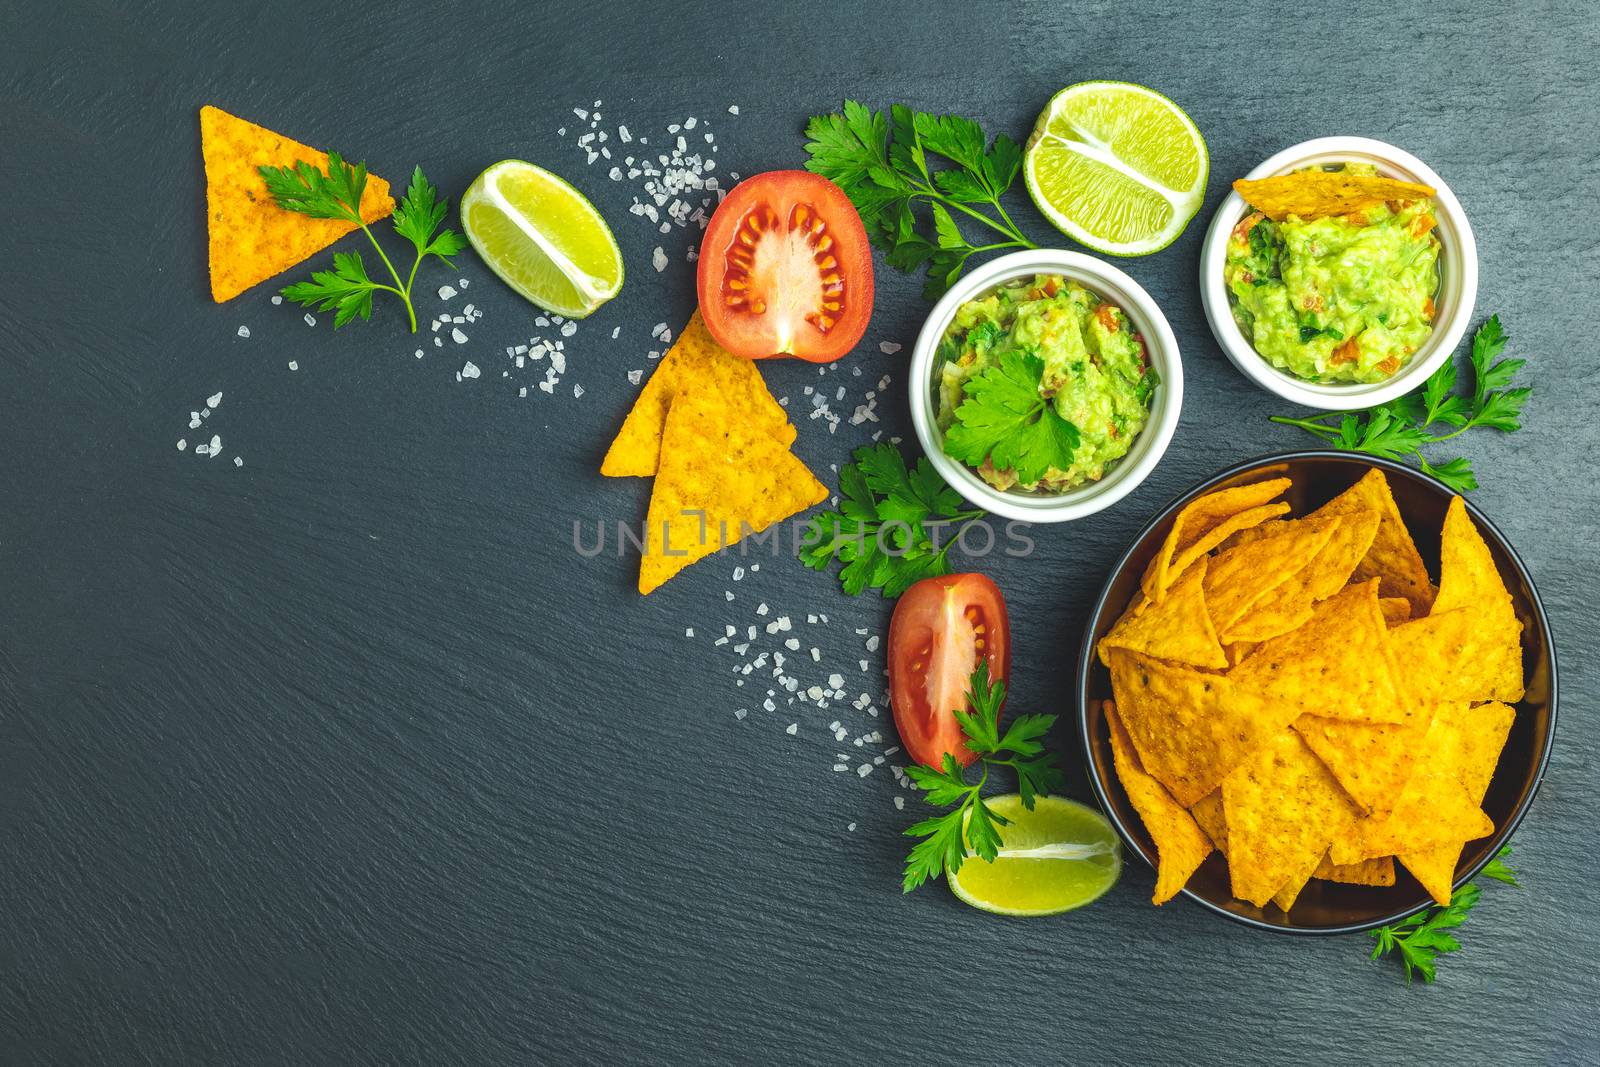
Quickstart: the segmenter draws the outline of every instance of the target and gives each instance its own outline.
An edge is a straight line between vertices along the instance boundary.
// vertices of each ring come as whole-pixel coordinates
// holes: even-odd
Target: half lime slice
[[[1027,189],[1041,212],[1061,231],[1091,249],[1117,256],[1144,255],[1165,247],[1179,236],[1203,202],[1209,169],[1207,147],[1197,127],[1175,103],[1156,91],[1129,82],[1084,82],[1059,91],[1040,115],[1026,148],[1023,171]]]
[[[462,198],[460,212],[466,235],[482,259],[514,290],[542,308],[568,318],[584,318],[620,291],[624,274],[621,252],[607,224],[592,204],[570,184],[542,168],[520,160],[505,160],[488,167],[472,184]]]
[[[1017,793],[985,800],[990,809],[1010,821],[1000,829],[1004,843],[997,858],[991,863],[969,853],[958,871],[946,873],[953,892],[965,903],[985,911],[1010,916],[1041,916],[1072,910],[1097,900],[1117,882],[1122,868],[1121,842],[1102,813],[1081,803],[1056,796],[1036,797],[1033,810],[1025,809]]]

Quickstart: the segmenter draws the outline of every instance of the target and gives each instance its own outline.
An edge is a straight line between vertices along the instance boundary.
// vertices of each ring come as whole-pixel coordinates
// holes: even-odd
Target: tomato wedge
[[[1010,653],[1009,622],[1002,592],[988,577],[974,572],[924,579],[911,586],[896,605],[889,633],[890,696],[896,726],[907,752],[918,762],[938,767],[947,751],[964,767],[974,760],[953,711],[965,708],[970,677],[982,657],[993,681],[1007,679]]]
[[[862,338],[872,314],[874,286],[871,252],[860,217],[844,192],[830,180],[806,171],[772,171],[743,180],[723,201],[710,220],[699,254],[697,280],[700,309],[709,332],[725,349],[751,360],[788,355],[818,363],[833,362],[849,352]]]

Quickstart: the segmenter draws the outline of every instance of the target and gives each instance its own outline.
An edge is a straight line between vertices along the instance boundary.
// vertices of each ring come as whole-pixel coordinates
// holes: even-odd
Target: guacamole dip
[[[1406,364],[1431,333],[1438,274],[1439,243],[1432,199],[1382,203],[1353,214],[1304,220],[1292,214],[1278,222],[1252,211],[1234,228],[1227,246],[1224,274],[1234,317],[1245,337],[1270,364],[1303,379],[1320,382],[1376,383],[1388,379]],[[1373,174],[1371,165],[1350,164],[1350,172]]]
[[[1078,284],[1056,275],[1040,275],[1011,282],[959,307],[941,342],[937,358],[938,425],[947,436],[945,451],[969,464],[994,487],[1059,492],[1101,478],[1109,465],[1126,454],[1146,423],[1157,376],[1147,365],[1144,341],[1124,311]],[[972,429],[997,435],[993,446],[961,454],[953,449],[948,434],[959,421],[957,437]],[[1033,461],[997,465],[994,457],[1017,452]],[[1045,444],[1051,461],[1041,465],[1036,459]],[[1014,425],[1007,421],[1033,408]]]

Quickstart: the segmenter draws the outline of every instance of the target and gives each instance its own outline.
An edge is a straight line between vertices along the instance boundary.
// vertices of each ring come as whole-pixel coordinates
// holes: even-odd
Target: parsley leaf
[[[1000,734],[998,719],[1007,694],[1003,680],[990,680],[986,661],[981,660],[969,680],[968,709],[954,711],[970,749],[978,755],[983,770],[977,784],[967,782],[965,771],[947,751],[939,768],[923,765],[910,766],[906,773],[931,806],[955,806],[952,811],[920,821],[903,832],[906,836],[923,838],[908,854],[902,879],[902,891],[908,893],[945,872],[956,872],[971,855],[993,863],[1004,843],[999,829],[1009,821],[985,804],[982,791],[994,766],[1010,766],[1018,777],[1018,790],[1025,808],[1032,810],[1036,797],[1064,788],[1066,779],[1040,740],[1056,722],[1056,715],[1022,715]]]
[[[1051,468],[1067,469],[1080,442],[1079,429],[1058,414],[1052,404],[1039,393],[1045,363],[1038,356],[1017,350],[1002,353],[998,364],[967,380],[964,401],[954,410],[955,421],[946,433],[943,446],[946,453],[975,467],[989,460],[997,470],[1014,469],[1022,484],[1036,483]]]
[[[334,270],[314,272],[311,281],[292,284],[280,291],[287,298],[306,307],[336,311],[335,329],[356,318],[371,319],[373,293],[383,291],[398,295],[406,306],[411,332],[416,333],[417,321],[411,294],[419,267],[426,258],[434,255],[446,263],[466,246],[465,238],[450,229],[438,230],[448,212],[448,198],[439,198],[436,187],[427,181],[420,167],[415,167],[408,190],[391,217],[397,232],[415,247],[416,256],[405,282],[360,214],[360,203],[368,178],[365,163],[348,164],[338,152],[328,152],[328,170],[323,172],[303,160],[291,168],[264,166],[257,168],[278,207],[314,218],[337,219],[358,225],[373,245],[393,281],[393,285],[371,281],[358,254],[336,253]]]
[[[1532,391],[1529,387],[1510,388],[1511,382],[1526,360],[1500,358],[1507,340],[1497,314],[1482,324],[1473,337],[1469,359],[1475,376],[1470,394],[1457,393],[1458,370],[1454,360],[1447,361],[1427,380],[1421,390],[1366,411],[1301,419],[1272,415],[1272,422],[1297,427],[1320,438],[1332,447],[1397,460],[1414,457],[1422,471],[1440,480],[1458,494],[1476,489],[1478,485],[1469,460],[1459,456],[1441,464],[1432,464],[1421,450],[1452,439],[1473,428],[1489,428],[1508,433],[1521,429],[1520,414]],[[1441,425],[1452,428],[1446,432],[1434,434],[1432,428]]]
[[[920,579],[949,573],[948,554],[959,535],[959,528],[986,515],[982,510],[963,510],[960,496],[946,484],[925,456],[909,468],[898,448],[887,442],[857,449],[853,461],[840,470],[837,509],[820,512],[811,519],[798,551],[802,562],[811,569],[826,570],[835,560],[843,564],[839,576],[844,592],[855,597],[868,588],[878,588],[885,597],[896,597]]]
[[[806,125],[806,168],[837,183],[852,201],[874,243],[884,251],[887,263],[901,271],[927,270],[924,296],[934,300],[952,284],[973,254],[1011,248],[1036,248],[1012,221],[999,201],[1021,171],[1022,147],[1002,133],[990,142],[977,122],[963,117],[918,112],[899,104],[891,106],[888,118],[853,100],[845,100],[840,113],[812,117]],[[995,231],[1002,239],[974,246],[961,231],[957,215]],[[969,205],[988,205],[990,213]]]
[[[1454,935],[1445,931],[1460,927],[1481,897],[1481,889],[1474,880],[1455,891],[1448,906],[1430,908],[1399,922],[1381,927],[1369,934],[1376,942],[1369,959],[1376,960],[1392,953],[1398,954],[1404,966],[1408,986],[1419,974],[1425,983],[1435,982],[1437,958],[1441,955],[1461,950],[1461,944]],[[1506,845],[1479,874],[1520,888],[1515,873],[1502,861],[1512,850]]]

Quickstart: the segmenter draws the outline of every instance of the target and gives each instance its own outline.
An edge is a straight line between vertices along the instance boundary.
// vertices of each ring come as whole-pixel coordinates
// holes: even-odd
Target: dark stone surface
[[[1596,1062],[1596,643],[1595,353],[1595,16],[1589,4],[1354,4],[1297,14],[1251,0],[1221,5],[1017,4],[821,4],[783,8],[581,4],[422,6],[10,4],[0,14],[0,561],[0,1059],[7,1063],[416,1063],[714,1061],[1244,1061],[1319,1058]],[[1481,313],[1501,312],[1537,391],[1522,434],[1464,439],[1484,486],[1476,495],[1532,567],[1555,625],[1566,699],[1550,777],[1515,842],[1525,889],[1490,886],[1435,987],[1406,989],[1395,966],[1367,964],[1365,938],[1280,939],[1224,923],[1182,902],[1154,911],[1142,867],[1096,907],[1050,921],[1004,921],[966,909],[940,887],[899,895],[902,813],[890,774],[833,773],[832,718],[858,733],[882,724],[850,709],[761,708],[710,638],[766,600],[853,679],[864,627],[882,630],[890,608],[782,559],[732,585],[732,560],[702,563],[641,603],[631,561],[573,556],[571,521],[640,516],[647,487],[595,476],[659,321],[678,327],[691,307],[690,231],[660,235],[625,211],[638,183],[611,183],[573,147],[575,104],[652,135],[689,114],[711,122],[724,172],[798,165],[803,119],[849,95],[967,113],[1020,137],[1056,88],[1095,76],[1147,82],[1182,102],[1208,136],[1213,170],[1208,208],[1173,248],[1125,265],[1161,302],[1184,348],[1189,397],[1174,445],[1150,482],[1108,514],[1037,534],[1034,557],[983,562],[1007,592],[1017,629],[1015,705],[1070,714],[1071,650],[1108,565],[1148,514],[1225,463],[1307,442],[1265,419],[1282,407],[1231,370],[1206,331],[1193,276],[1203,227],[1227,180],[1284,145],[1321,133],[1369,134],[1410,148],[1449,180],[1471,214],[1482,256]],[[197,107],[209,101],[398,178],[417,162],[454,195],[489,161],[522,155],[572,177],[613,221],[630,267],[626,290],[568,340],[571,367],[556,395],[519,398],[501,347],[528,339],[534,313],[467,254],[472,341],[415,359],[394,305],[337,335],[255,290],[220,308],[207,295]],[[885,428],[907,434],[901,366],[877,341],[910,342],[925,310],[916,282],[883,270],[869,343],[826,382],[859,391],[886,372]],[[797,449],[824,477],[866,434],[803,419]],[[766,371],[799,412],[814,370],[789,362]],[[1014,215],[1040,241],[1052,236],[1018,188]],[[202,434],[187,416],[218,389],[226,395]],[[1087,794],[1066,724],[1058,731],[1080,796]],[[222,459],[192,454],[212,431],[225,439]],[[466,358],[484,377],[456,382]]]

